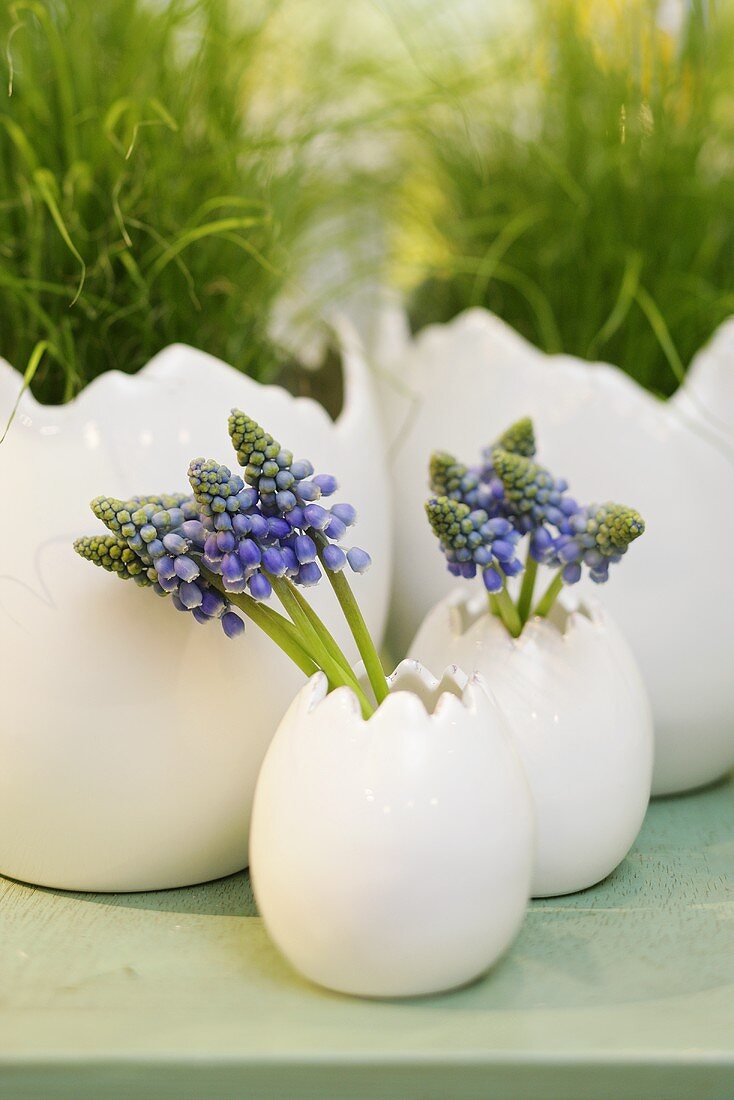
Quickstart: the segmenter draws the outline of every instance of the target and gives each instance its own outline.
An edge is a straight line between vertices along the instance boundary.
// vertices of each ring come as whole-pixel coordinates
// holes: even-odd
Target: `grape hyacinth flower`
[[[517,575],[522,569],[522,564],[516,555],[516,548],[520,535],[506,518],[496,516],[490,518],[486,511],[479,509],[472,511],[466,503],[444,496],[429,499],[425,506],[430,525],[438,540],[449,570],[454,576],[472,579],[480,571],[486,590],[501,600],[506,611],[517,627],[510,600],[505,589],[505,577]]]
[[[621,504],[608,502],[602,505],[593,504],[579,509],[571,516],[567,525],[568,531],[554,540],[553,555],[554,564],[560,566],[560,573],[555,582],[560,591],[561,584],[575,584],[581,579],[583,566],[587,566],[589,578],[597,584],[607,583],[610,565],[619,562],[632,542],[644,533],[645,524],[639,513]]]
[[[638,513],[620,504],[580,506],[569,494],[567,481],[557,478],[535,460],[536,444],[532,421],[526,417],[516,422],[483,452],[484,463],[469,467],[447,452],[433,452],[429,467],[429,486],[435,495],[425,504],[429,522],[452,575],[469,579],[481,572],[493,613],[500,617],[511,634],[517,638],[531,615],[547,616],[563,586],[578,583],[585,567],[591,580],[598,584],[607,581],[610,565],[621,560],[630,543],[644,532],[644,522]],[[533,597],[539,565],[557,570],[544,596],[533,609]],[[523,574],[516,601],[508,591],[508,579]],[[524,564],[518,554],[518,545],[524,539],[527,545]]]
[[[92,501],[92,511],[111,533],[78,538],[73,547],[85,559],[170,599],[177,610],[190,613],[200,625],[218,619],[227,638],[236,638],[244,632],[244,616],[259,625],[307,674],[322,669],[332,688],[346,684],[354,690],[366,715],[373,707],[332,635],[299,591],[328,578],[356,642],[377,704],[388,694],[384,670],[346,576],[347,569],[361,575],[370,565],[370,556],[360,547],[342,545],[357,517],[355,508],[345,501],[326,507],[323,501],[337,492],[337,481],[331,474],[316,474],[310,460],[297,460],[245,413],[233,409],[229,422],[230,436],[244,474],[240,475],[212,459],[196,458],[189,465],[188,478],[192,494],[137,496],[125,501],[101,496]],[[274,593],[286,613],[282,614],[266,604]]]

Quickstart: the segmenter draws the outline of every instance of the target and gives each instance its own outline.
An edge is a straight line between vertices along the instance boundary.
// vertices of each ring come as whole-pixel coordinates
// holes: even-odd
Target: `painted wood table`
[[[638,842],[621,868],[604,883],[580,895],[532,903],[515,946],[483,981],[447,996],[400,1002],[358,1001],[320,991],[295,975],[268,942],[244,875],[186,890],[140,895],[73,895],[0,880],[0,1098],[152,1098],[176,1100],[325,1100],[330,1097],[409,1100],[627,1098],[734,1097],[734,781],[688,797],[654,802]]]

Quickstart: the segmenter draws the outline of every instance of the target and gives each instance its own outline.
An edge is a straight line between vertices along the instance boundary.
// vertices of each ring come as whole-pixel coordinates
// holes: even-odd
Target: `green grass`
[[[65,402],[98,374],[111,368],[134,372],[167,343],[180,340],[207,350],[257,378],[272,379],[289,357],[268,335],[274,304],[291,278],[301,242],[337,200],[342,182],[329,176],[329,152],[350,122],[344,115],[326,120],[324,105],[333,91],[328,69],[331,59],[313,35],[308,45],[292,36],[306,9],[298,4],[287,37],[284,2],[203,0],[17,0],[0,11],[0,39],[6,55],[0,67],[0,354],[23,371],[42,340],[48,345],[31,384],[36,395],[45,402]]]
[[[530,22],[473,46],[471,84],[414,118],[406,138],[404,182],[394,213],[393,272],[410,291],[411,322],[416,329],[432,321],[444,321],[469,306],[486,305],[542,349],[615,362],[653,392],[666,396],[676,388],[694,354],[734,309],[734,24],[731,5],[707,5],[708,19],[695,2],[679,35],[673,37],[656,25],[654,3],[638,0],[601,3],[596,0],[556,0],[532,5]],[[457,74],[442,70],[434,56],[431,73],[448,89]]]

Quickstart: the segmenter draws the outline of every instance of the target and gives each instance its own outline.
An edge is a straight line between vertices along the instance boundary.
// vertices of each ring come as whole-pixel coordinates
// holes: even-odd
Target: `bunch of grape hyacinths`
[[[536,447],[532,421],[526,417],[513,424],[494,444],[484,450],[481,463],[468,467],[447,452],[435,452],[431,457],[429,470],[430,488],[435,495],[425,503],[428,519],[452,575],[472,579],[480,572],[487,590],[491,611],[500,618],[511,635],[518,638],[531,616],[547,617],[564,586],[579,583],[585,571],[594,583],[606,583],[611,565],[620,561],[631,543],[645,531],[644,519],[633,509],[612,502],[580,506],[568,492],[568,482],[555,477],[535,461]],[[540,566],[553,570],[553,575],[541,599],[534,603],[535,589]],[[507,582],[522,575],[518,593],[514,599]],[[525,539],[524,561],[519,546]]]
[[[308,676],[321,669],[328,678],[330,689],[347,685],[354,691],[366,718],[374,709],[341,648],[301,591],[328,578],[359,650],[377,705],[388,695],[383,667],[345,573],[347,567],[359,575],[372,564],[365,550],[341,545],[357,519],[354,507],[347,503],[323,504],[339,488],[333,475],[315,473],[311,462],[295,458],[246,414],[234,409],[229,420],[229,433],[243,472],[240,476],[212,459],[195,458],[188,469],[191,494],[137,496],[125,501],[101,496],[92,501],[91,508],[110,533],[77,538],[73,548],[87,560],[170,599],[176,610],[190,614],[201,625],[217,619],[228,638],[243,634],[247,617],[263,630]],[[283,607],[284,615],[268,603],[273,594]]]

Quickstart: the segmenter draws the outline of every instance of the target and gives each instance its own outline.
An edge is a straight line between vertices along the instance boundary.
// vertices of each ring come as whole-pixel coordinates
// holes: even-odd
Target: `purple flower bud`
[[[291,471],[295,479],[299,481],[309,477],[313,474],[314,470],[313,466],[309,460],[298,460],[291,463]]]
[[[151,558],[155,559],[165,553],[164,547],[162,541],[159,539],[153,539],[147,546],[147,551]]]
[[[158,576],[157,583],[163,591],[167,593],[175,591],[179,586],[179,580],[175,575],[172,577],[168,577]]]
[[[337,478],[330,474],[317,474],[313,479],[313,483],[317,486],[323,496],[330,496],[337,490],[338,486]]]
[[[315,561],[317,554],[316,546],[312,539],[307,535],[300,535],[296,537],[294,548],[297,559],[301,565]]]
[[[294,550],[289,546],[283,546],[281,549],[281,555],[288,575],[293,575],[298,572],[299,564]]]
[[[243,621],[237,614],[232,611],[227,611],[222,617],[221,622],[225,635],[229,638],[234,638],[242,634],[245,629],[245,625]]]
[[[476,566],[474,562],[465,562],[460,567],[460,573],[463,578],[470,579],[474,578],[476,575]]]
[[[304,524],[319,530],[323,530],[330,518],[330,514],[326,509],[319,505],[315,504],[309,504],[303,510],[303,516]]]
[[[297,504],[297,498],[292,491],[287,489],[276,492],[276,505],[281,512],[287,513],[293,510]]]
[[[159,578],[171,579],[176,575],[175,571],[173,558],[167,555],[163,555],[157,559],[155,566]]]
[[[186,520],[181,525],[180,529],[183,536],[199,548],[203,547],[207,534],[203,524],[197,520]]]
[[[364,573],[371,566],[371,556],[365,551],[357,547],[353,547],[347,551],[347,558],[350,568],[357,573]]]
[[[241,511],[247,511],[257,503],[257,490],[251,487],[246,487],[239,492],[236,497]]]
[[[223,532],[220,532],[216,537],[217,548],[223,553],[230,553],[235,549],[236,541],[234,534],[230,531]]]
[[[337,541],[341,540],[345,536],[347,528],[345,524],[336,516],[332,515],[329,520],[324,529],[324,533],[331,539]]]
[[[347,560],[345,552],[337,545],[330,544],[323,549],[323,561],[326,568],[333,572],[337,572],[344,568]]]
[[[250,517],[239,513],[232,517],[232,529],[237,536],[242,536],[248,534],[251,530],[251,522]]]
[[[272,587],[268,579],[261,572],[255,572],[249,579],[248,584],[252,597],[259,600],[265,600],[271,595]]]
[[[558,550],[558,556],[561,562],[570,563],[579,556],[581,548],[579,547],[578,543],[573,540],[569,540],[561,545]],[[572,581],[568,583],[576,583]]]
[[[227,513],[220,513],[215,516],[214,521],[214,526],[217,531],[222,532],[231,531],[232,527],[232,519]]]
[[[508,541],[500,539],[495,539],[492,544],[492,551],[494,556],[501,562],[506,562],[511,560],[514,556],[515,550],[513,545]]]
[[[578,582],[581,577],[581,565],[577,562],[570,562],[563,567],[562,574],[563,580],[565,584],[572,585]]]
[[[523,571],[523,562],[518,558],[514,558],[509,561],[505,561],[501,562],[501,569],[504,574],[509,577],[514,577]]]
[[[281,469],[275,476],[276,487],[280,490],[285,490],[290,489],[295,483],[295,479],[291,471],[287,469]]]
[[[176,592],[171,595],[171,601],[176,610],[183,612],[188,612],[188,608],[182,603]]]
[[[235,582],[243,578],[243,565],[237,553],[229,553],[224,556],[221,566],[221,574],[225,582]]]
[[[354,525],[357,519],[357,513],[355,508],[349,503],[337,503],[330,508],[331,514],[336,517],[347,527]]]
[[[201,605],[203,597],[200,587],[194,582],[182,582],[179,586],[179,597],[183,605],[190,610]]]
[[[192,610],[191,614],[192,614],[197,623],[204,625],[210,621],[209,617],[204,613],[201,607],[197,607]]]
[[[196,579],[200,573],[199,568],[191,558],[184,556],[178,556],[174,562],[174,569],[177,576],[186,582],[190,582]]]
[[[532,535],[532,542],[535,549],[540,553],[544,553],[551,549],[553,542],[553,538],[551,534],[546,528],[541,526],[536,529]]]
[[[305,504],[319,499],[321,495],[321,491],[315,481],[301,481],[296,487],[296,495],[300,503]]]
[[[500,574],[496,568],[491,566],[483,571],[483,582],[488,592],[493,593],[499,592],[503,586],[503,580]]]
[[[280,517],[272,517],[267,519],[268,525],[268,532],[270,536],[279,540],[286,538],[291,534],[291,527],[288,521]]]
[[[297,583],[307,587],[317,584],[322,575],[320,568],[315,561],[311,561],[302,565],[295,579]]]
[[[256,566],[260,563],[262,555],[259,547],[256,542],[251,539],[242,539],[239,544],[237,553],[243,565],[247,567],[252,567]]]
[[[304,509],[299,506],[297,506],[288,513],[287,519],[292,528],[304,526]]]
[[[188,548],[188,544],[185,538],[178,534],[173,532],[165,534],[162,541],[165,550],[172,554],[183,554]]]
[[[512,525],[505,517],[494,517],[486,524],[487,532],[492,538],[503,538],[512,532]]]
[[[220,594],[212,589],[206,589],[202,595],[202,602],[199,609],[210,618],[218,617],[224,608],[224,601]]]
[[[222,552],[219,548],[218,543],[218,535],[210,534],[206,539],[204,546],[204,552],[208,562],[214,563],[221,560]]]
[[[282,576],[286,570],[286,565],[282,555],[281,551],[274,547],[270,547],[264,550],[262,557],[262,566],[267,572],[276,577]]]
[[[268,520],[263,516],[257,513],[250,516],[251,532],[257,538],[266,538],[268,531]]]
[[[223,585],[227,593],[231,593],[235,594],[245,592],[248,584],[247,578],[244,574],[235,580],[223,579]]]

